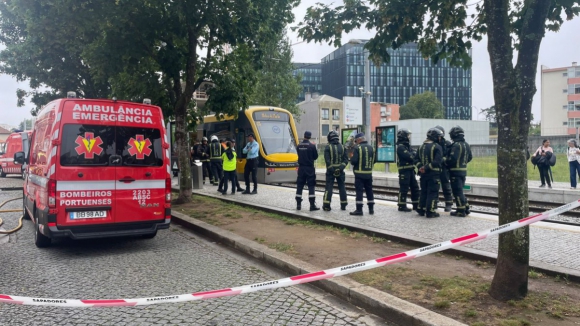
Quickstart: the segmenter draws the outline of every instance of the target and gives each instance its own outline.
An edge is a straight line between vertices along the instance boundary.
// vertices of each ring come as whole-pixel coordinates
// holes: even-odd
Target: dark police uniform
[[[316,173],[314,164],[318,157],[318,153],[315,145],[310,142],[311,133],[307,131],[305,134],[305,139],[297,146],[298,162],[299,166],[297,180],[297,186],[295,198],[297,203],[297,209],[301,210],[302,195],[303,189],[306,183],[308,186],[310,209],[311,211],[320,209],[315,204],[315,199]]]
[[[345,210],[347,205],[347,195],[345,185],[345,174],[344,170],[348,163],[347,153],[343,145],[336,139],[326,146],[324,153],[324,156],[327,170],[326,173],[326,179],[325,192],[323,202],[323,209],[326,211],[330,211],[330,206],[333,194],[333,186],[335,179],[338,185],[341,206],[341,210]]]
[[[438,217],[439,215],[436,211],[437,207],[440,182],[441,167],[443,162],[443,152],[441,146],[433,141],[434,140],[427,139],[420,147],[417,154],[417,159],[418,163],[416,165],[418,169],[424,168],[424,172],[420,172],[420,198],[417,211],[422,217],[425,213],[427,217]]]
[[[221,154],[222,156],[222,146],[218,140],[212,140],[209,146],[210,154],[210,162],[212,177],[212,184],[218,186],[222,177],[223,164]]]
[[[469,144],[464,140],[463,136],[453,139],[454,141],[450,149],[450,153],[446,160],[447,167],[449,168],[451,185],[457,209],[456,211],[451,213],[451,215],[456,216],[465,217],[469,212],[469,205],[463,191],[466,179],[467,165],[472,159],[472,153]]]
[[[411,149],[409,141],[405,139],[405,140],[397,140],[397,164],[399,175],[399,187],[400,185],[398,200],[399,211],[410,211],[406,206],[408,190],[411,189],[411,197],[413,208],[413,210],[417,210],[420,196],[420,191],[415,172],[415,165],[414,165],[417,153]]]
[[[202,141],[197,150],[200,161],[202,162],[203,178],[205,184],[205,178],[208,177],[210,181],[210,183],[213,179],[211,171],[210,162],[210,153],[209,146],[206,141],[205,145]]]
[[[363,215],[362,208],[364,203],[363,200],[363,193],[366,193],[368,207],[369,209],[369,214],[374,214],[374,197],[372,187],[372,172],[375,161],[375,155],[373,147],[366,141],[362,141],[354,151],[353,156],[351,159],[351,163],[354,169],[356,197],[356,211],[349,213],[352,215]],[[358,138],[364,137],[364,134],[359,134],[355,137]]]
[[[453,203],[453,196],[450,181],[450,177],[448,168],[442,163],[441,169],[441,173],[440,177],[441,183],[441,188],[444,196],[445,204],[445,211],[451,211]],[[444,162],[450,152],[451,142],[446,140],[442,137],[439,143],[442,149],[442,154]]]

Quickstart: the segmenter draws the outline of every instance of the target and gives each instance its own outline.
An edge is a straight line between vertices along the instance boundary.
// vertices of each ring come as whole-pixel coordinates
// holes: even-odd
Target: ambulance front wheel
[[[156,231],[153,233],[142,235],[143,240],[144,239],[150,239],[154,238],[157,234],[157,231]]]
[[[44,248],[49,247],[51,243],[51,239],[40,233],[39,228],[39,223],[38,219],[35,218],[36,222],[35,229],[35,245],[39,248]]]

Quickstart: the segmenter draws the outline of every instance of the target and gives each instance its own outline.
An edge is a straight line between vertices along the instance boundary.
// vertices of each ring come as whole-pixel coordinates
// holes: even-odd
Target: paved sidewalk
[[[397,211],[395,203],[380,201],[375,206],[375,215],[371,216],[367,214],[368,210],[364,207],[365,215],[361,217],[354,217],[349,215],[350,211],[354,210],[354,198],[349,197],[349,205],[346,211],[340,211],[339,201],[336,195],[333,199],[331,212],[318,211],[311,213],[305,209],[300,212],[309,213],[317,217],[339,222],[343,221],[416,237],[439,242],[497,226],[497,218],[488,215],[474,214],[466,218],[453,217],[441,211],[441,218],[429,219],[419,216],[415,213],[402,213]],[[530,229],[531,239],[530,260],[580,271],[580,256],[577,249],[580,245],[580,227],[565,227],[544,223],[540,225],[533,225]],[[295,209],[294,189],[259,184],[258,189],[259,195],[245,195],[239,194],[226,196],[252,203],[291,210]],[[497,254],[497,235],[488,239],[472,243],[466,246],[472,248]],[[217,195],[217,187],[207,185],[201,190],[193,190],[196,192]],[[317,203],[321,207],[322,199],[322,194],[317,192]]]

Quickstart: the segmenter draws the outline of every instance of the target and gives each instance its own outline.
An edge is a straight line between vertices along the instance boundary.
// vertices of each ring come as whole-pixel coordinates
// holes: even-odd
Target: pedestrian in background
[[[203,137],[202,142],[199,146],[197,150],[199,156],[202,163],[203,177],[203,184],[205,184],[205,180],[207,176],[211,182],[213,179],[211,171],[210,162],[210,152],[207,137]]]
[[[546,183],[550,189],[552,188],[551,184],[552,180],[551,176],[550,161],[553,155],[553,150],[550,146],[550,142],[548,139],[544,139],[541,146],[538,148],[534,154],[536,164],[539,170],[541,183],[540,188],[546,187]]]
[[[226,196],[228,187],[228,181],[231,181],[232,189],[231,194],[234,195],[236,191],[235,177],[236,171],[236,154],[232,146],[231,142],[227,141],[225,144],[227,148],[222,155],[223,167],[224,175],[222,179],[223,181],[223,189],[221,193]]]
[[[244,168],[244,177],[245,181],[246,189],[242,194],[257,194],[257,173],[259,150],[259,144],[255,139],[253,134],[249,134],[247,137],[248,141],[246,145],[242,150],[243,154],[246,154],[246,164]],[[251,174],[254,187],[252,192],[250,192],[250,174]]]
[[[576,189],[577,185],[577,175],[580,176],[580,150],[577,143],[575,139],[569,139],[568,142],[569,147],[567,153],[567,159],[568,157],[570,175],[571,189]]]
[[[318,157],[318,152],[315,145],[310,142],[311,136],[311,132],[307,130],[304,134],[304,140],[297,146],[298,162],[299,165],[297,174],[297,185],[295,197],[297,205],[297,210],[301,210],[302,196],[303,188],[307,183],[309,195],[310,211],[315,211],[321,209],[316,206],[315,199],[316,173],[314,165]]]
[[[449,212],[452,210],[453,200],[453,195],[450,180],[449,170],[444,163],[441,167],[440,182],[441,180],[441,188],[444,196],[445,204],[445,212]],[[445,139],[445,130],[442,126],[438,125],[435,128],[440,130],[443,135],[439,143],[442,150],[443,160],[444,162],[450,152],[451,142]]]
[[[345,174],[344,170],[348,163],[348,159],[346,151],[343,145],[339,141],[339,136],[337,132],[333,130],[327,136],[328,144],[325,148],[324,153],[324,157],[327,169],[326,174],[326,179],[325,192],[323,202],[323,211],[331,211],[331,206],[330,206],[333,194],[333,187],[335,178],[337,182],[339,191],[341,210],[346,210],[347,203],[347,195],[345,185]]]
[[[223,172],[222,167],[223,162],[222,161],[222,147],[216,135],[212,135],[211,138],[211,142],[209,146],[210,152],[210,163],[212,174],[213,179],[212,180],[212,185],[219,186],[220,180],[222,177]]]
[[[445,162],[449,171],[450,181],[456,205],[456,211],[450,213],[451,216],[464,217],[470,214],[470,208],[464,193],[464,187],[466,179],[467,169],[467,165],[472,159],[472,153],[469,145],[464,138],[464,131],[460,126],[456,126],[451,129],[449,134],[453,142]]]
[[[240,186],[238,175],[237,172],[237,165],[236,167],[236,173],[234,173],[236,188],[237,191],[241,193],[242,192],[245,190]],[[235,138],[231,138],[230,141],[232,150],[235,152],[236,152],[236,143]],[[237,155],[236,153],[236,157],[237,159]]]
[[[369,145],[365,137],[365,133],[359,133],[355,136],[355,140],[358,146],[355,148],[351,162],[354,169],[356,197],[356,210],[350,213],[350,215],[359,216],[363,216],[363,193],[366,193],[368,209],[370,215],[374,215],[374,196],[372,188],[372,170],[376,160],[373,146]]]
[[[409,189],[411,190],[411,197],[413,210],[417,210],[419,201],[420,190],[417,182],[414,163],[417,154],[416,151],[412,150],[410,143],[411,131],[405,128],[403,128],[397,131],[397,149],[397,166],[399,174],[399,184],[398,207],[398,211],[407,212],[413,211],[407,207],[407,197]]]
[[[420,216],[425,216],[428,218],[433,218],[441,216],[436,212],[438,204],[438,196],[441,180],[440,182],[441,167],[443,163],[443,150],[439,144],[444,134],[438,128],[430,128],[427,133],[427,138],[420,147],[417,153],[417,161],[416,165],[418,169],[420,177],[420,186],[421,190],[420,194],[419,205],[417,211]]]

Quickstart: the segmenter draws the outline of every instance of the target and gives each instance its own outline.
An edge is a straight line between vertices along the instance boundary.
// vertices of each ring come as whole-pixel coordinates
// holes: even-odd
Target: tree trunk
[[[180,191],[176,203],[183,203],[191,201],[192,189],[192,184],[190,164],[190,147],[187,141],[187,110],[193,98],[193,94],[195,90],[195,78],[197,66],[197,38],[191,25],[188,29],[188,55],[185,74],[185,85],[184,90],[177,102],[175,107],[176,127],[175,136],[176,140],[180,172],[179,180],[180,182]]]
[[[495,106],[497,115],[498,133],[497,159],[498,165],[498,193],[499,225],[506,224],[523,218],[529,215],[526,152],[531,113],[532,100],[536,91],[535,78],[540,45],[545,33],[545,23],[551,2],[542,0],[531,0],[526,3],[527,9],[524,15],[518,37],[520,43],[517,66],[513,67],[513,50],[508,12],[509,0],[484,0],[485,17],[488,28],[488,49],[493,74]],[[529,228],[525,227],[499,235],[498,257],[495,274],[489,293],[493,298],[503,301],[524,298],[528,292],[529,242]]]

